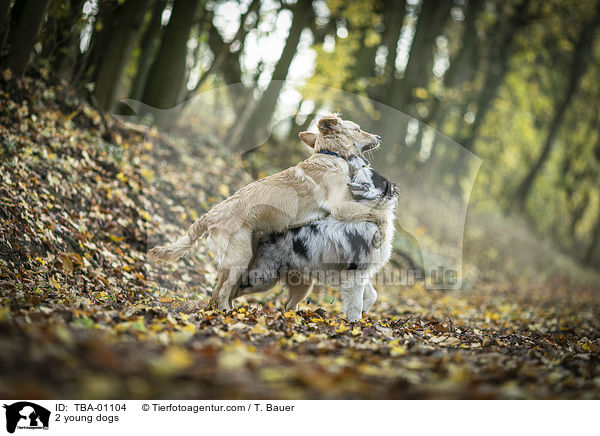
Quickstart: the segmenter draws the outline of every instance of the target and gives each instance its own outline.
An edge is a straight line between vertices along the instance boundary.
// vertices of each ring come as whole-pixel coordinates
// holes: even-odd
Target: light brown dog
[[[318,133],[303,132],[299,135],[302,141],[313,149],[313,155],[295,166],[247,185],[213,208],[191,225],[186,234],[171,245],[153,248],[149,253],[149,260],[175,261],[189,251],[197,240],[208,232],[207,242],[220,266],[217,284],[213,292],[213,298],[220,310],[230,309],[237,292],[243,271],[247,269],[253,257],[253,247],[260,236],[279,232],[306,224],[329,215],[340,221],[351,222],[365,221],[377,224],[380,229],[374,237],[374,246],[380,246],[385,237],[385,216],[379,211],[354,201],[347,186],[350,181],[347,159],[351,154],[359,154],[377,148],[380,144],[379,136],[362,131],[357,124],[332,115],[320,119],[318,123]]]

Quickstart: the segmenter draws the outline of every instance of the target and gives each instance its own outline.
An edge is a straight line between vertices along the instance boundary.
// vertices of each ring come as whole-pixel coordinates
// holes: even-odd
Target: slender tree
[[[513,209],[523,209],[527,199],[532,189],[535,179],[545,164],[550,155],[555,142],[555,138],[558,132],[568,108],[574,95],[576,94],[580,81],[584,74],[589,63],[589,57],[593,47],[595,30],[600,23],[600,5],[598,5],[596,12],[591,20],[586,23],[583,27],[576,44],[566,89],[564,93],[555,106],[549,128],[544,141],[540,155],[517,188],[512,205]]]
[[[474,70],[473,66],[478,64],[476,59],[478,42],[476,30],[476,22],[483,9],[484,4],[484,0],[469,0],[466,8],[464,30],[461,42],[461,46],[455,57],[451,60],[450,65],[443,78],[443,85],[446,90],[454,89],[471,80]],[[439,128],[440,124],[442,108],[446,106],[438,96],[434,96],[432,104],[427,115],[423,121],[426,124],[434,123]],[[421,143],[418,139],[416,143]]]
[[[423,0],[415,31],[408,62],[402,79],[392,79],[390,83],[388,104],[402,110],[412,101],[412,91],[417,87],[426,85],[431,75],[435,50],[435,39],[442,31],[450,15],[451,2],[438,2],[434,0]]]
[[[395,67],[391,68],[390,72],[391,76],[384,103],[406,113],[413,100],[413,90],[426,85],[431,76],[435,49],[435,39],[442,31],[450,15],[450,10],[453,2],[438,2],[434,0],[423,0],[417,22],[407,65],[402,78],[395,78]],[[383,131],[383,137],[397,143],[402,143],[406,133],[407,124],[398,121],[395,116],[391,120],[384,120]]]
[[[459,138],[460,144],[468,150],[472,150],[475,141],[479,135],[479,131],[497,95],[499,89],[508,71],[510,58],[513,52],[513,43],[515,36],[524,26],[528,21],[528,11],[530,0],[520,0],[506,25],[502,26],[503,22],[499,22],[498,37],[498,42],[493,44],[490,48],[489,67],[486,72],[484,83],[476,101],[476,111],[475,118],[467,135]]]
[[[6,64],[12,71],[16,77],[20,77],[24,72],[30,60],[42,26],[50,0],[27,0],[26,2],[13,5],[13,9],[22,5],[22,11],[19,15],[15,23],[15,27],[10,52],[8,56]]]
[[[82,10],[85,0],[71,0],[68,4],[68,9],[64,17],[57,23],[58,27],[58,34],[56,43],[52,50],[55,52],[53,63],[56,77],[67,81],[71,80],[73,74],[76,61],[79,52],[80,34],[82,26]]]
[[[197,91],[212,73],[220,68],[230,54],[230,49],[233,44],[237,42],[240,42],[244,39],[245,27],[248,16],[253,12],[257,12],[260,5],[259,0],[252,0],[252,1],[245,13],[240,18],[240,23],[237,32],[230,42],[224,43],[218,53],[215,53],[215,57],[210,67],[202,74],[197,83],[193,92]]]
[[[136,43],[146,10],[148,2],[144,0],[127,0],[115,9],[110,38],[108,44],[109,49],[105,54],[99,68],[94,92],[100,107],[105,110],[111,109],[114,104],[119,85],[126,66]]]
[[[181,103],[182,92],[185,88],[185,82],[187,75],[186,59],[187,55],[187,42],[190,36],[193,25],[197,22],[197,13],[199,1],[195,0],[175,0],[169,22],[165,30],[158,53],[152,65],[145,88],[143,100],[148,105],[161,109],[170,109]],[[175,119],[166,112],[160,119],[155,120],[161,128],[169,128]]]
[[[93,30],[88,48],[84,55],[79,58],[77,64],[75,77],[77,80],[81,78],[87,81],[96,82],[97,78],[103,58],[104,53],[110,48],[108,46],[111,35],[112,27],[112,23],[115,16],[115,10],[119,5],[118,0],[105,0],[98,3],[98,11],[94,17]]]
[[[395,63],[398,53],[398,43],[403,25],[404,20],[406,13],[406,6],[405,1],[392,0],[386,2],[386,10],[384,18],[384,30],[382,36],[382,42],[388,51],[385,67],[385,76],[392,80],[395,69]]]
[[[308,26],[314,14],[312,7],[312,0],[299,0],[294,7],[292,24],[281,56],[275,67],[272,77],[272,79],[267,88],[263,93],[247,120],[242,125],[240,140],[236,143],[245,145],[255,143],[255,141],[265,135],[267,127],[273,116],[276,107],[277,101],[297,49],[302,31]]]
[[[8,33],[9,24],[9,20],[10,0],[0,0],[0,53],[2,52]]]
[[[168,0],[156,0],[153,7],[150,12],[149,20],[141,38],[139,51],[139,55],[137,60],[136,73],[132,82],[130,93],[130,99],[138,100],[142,98],[152,63],[160,43],[162,15]]]
[[[598,247],[600,246],[600,211],[598,211],[598,215],[596,219],[596,222],[593,229],[583,260],[584,263],[588,265],[592,265],[594,260],[594,256]]]

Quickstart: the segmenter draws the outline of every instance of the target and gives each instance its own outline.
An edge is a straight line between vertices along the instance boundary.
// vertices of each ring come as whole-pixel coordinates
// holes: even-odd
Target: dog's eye
[[[359,132],[362,130],[360,128],[356,128],[355,131]]]

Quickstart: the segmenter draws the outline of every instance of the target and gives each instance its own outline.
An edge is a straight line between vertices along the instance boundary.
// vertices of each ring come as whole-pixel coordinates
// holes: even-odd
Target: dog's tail
[[[151,249],[148,254],[148,259],[152,261],[159,261],[172,262],[180,258],[188,252],[192,248],[196,241],[202,237],[207,231],[206,215],[203,215],[190,226],[186,234],[170,245],[164,246],[158,246]]]

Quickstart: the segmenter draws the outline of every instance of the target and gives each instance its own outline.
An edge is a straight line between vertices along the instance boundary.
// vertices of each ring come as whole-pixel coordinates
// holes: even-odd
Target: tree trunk
[[[17,26],[20,21],[22,16],[25,9],[25,6],[28,0],[15,0],[12,5],[10,9],[9,20],[8,24],[9,28],[9,32],[11,35],[15,33]]]
[[[223,44],[218,52],[213,53],[215,57],[210,67],[204,72],[202,74],[193,90],[188,93],[188,97],[189,97],[196,93],[207,79],[214,71],[218,70],[225,61],[229,55],[231,46],[234,42],[242,40],[244,35],[244,29],[248,15],[254,11],[258,11],[260,5],[259,0],[252,0],[252,1],[245,13],[240,18],[240,23],[237,32],[230,42]]]
[[[5,42],[7,38],[9,25],[9,18],[10,0],[0,0],[0,57],[1,57]]]
[[[525,24],[527,20],[527,11],[530,0],[521,0],[508,23],[504,28],[500,30],[500,40],[495,49],[491,50],[490,66],[486,74],[484,83],[476,104],[477,110],[476,115],[467,137],[459,139],[461,145],[469,150],[473,149],[474,142],[478,136],[479,130],[497,95],[498,90],[503,81],[508,69],[510,59],[512,52],[513,41],[516,34]]]
[[[143,97],[143,94],[151,67],[158,47],[160,42],[161,26],[162,14],[167,4],[167,0],[157,0],[152,8],[150,19],[144,32],[141,38],[140,51],[137,62],[136,73],[131,86],[130,94],[130,99],[139,100]]]
[[[108,45],[100,66],[94,92],[99,105],[104,110],[110,110],[113,106],[121,79],[128,61],[135,46],[148,4],[145,0],[127,0],[116,9]]]
[[[241,68],[239,64],[239,57],[241,50],[238,50],[236,54],[227,56],[223,59],[221,71],[226,84],[236,84],[241,82]],[[220,53],[228,45],[222,38],[219,32],[210,19],[209,21],[208,42],[210,48],[213,54]]]
[[[591,266],[593,262],[595,253],[597,248],[600,244],[600,213],[599,211],[590,242],[586,250],[583,260],[584,264]]]
[[[55,74],[57,78],[67,81],[71,81],[74,71],[74,67],[79,51],[79,46],[81,31],[81,17],[83,5],[86,0],[72,0],[70,4],[70,10],[67,18],[59,24],[59,38],[57,42],[55,68],[56,72]]]
[[[50,0],[28,0],[25,4],[20,18],[16,24],[15,31],[7,61],[7,65],[16,77],[20,77],[24,72],[30,60],[41,29]]]
[[[387,101],[387,92],[391,82],[394,78],[395,70],[395,62],[398,52],[397,48],[406,12],[406,1],[389,0],[384,3],[383,10],[384,15],[383,19],[384,29],[382,35],[382,46],[386,47],[388,53],[386,59],[383,75],[386,79],[386,82],[378,85],[368,90],[370,98],[386,103]]]
[[[390,83],[384,103],[401,111],[407,112],[408,106],[412,101],[412,93],[415,88],[426,85],[431,75],[435,49],[435,38],[442,32],[446,22],[449,18],[452,2],[447,1],[439,2],[435,0],[423,0],[415,31],[407,65],[402,79],[395,78],[393,63],[390,72]],[[406,123],[401,123],[393,116],[391,120],[384,120],[383,137],[395,143],[403,144],[406,133]]]
[[[398,43],[403,25],[404,19],[406,12],[406,6],[405,1],[392,0],[386,8],[386,15],[384,18],[385,27],[382,37],[382,43],[387,47],[388,53],[385,68],[385,76],[393,80],[395,69],[395,63],[398,52]]]
[[[182,84],[187,78],[186,69],[187,43],[193,26],[197,19],[196,15],[199,3],[197,0],[175,0],[170,20],[165,30],[158,53],[151,67],[144,93],[143,101],[150,106],[161,109],[171,109],[181,102],[180,100]],[[174,121],[174,117],[169,115],[167,110],[166,114],[155,121],[161,128],[168,129]]]
[[[463,43],[458,53],[451,62],[450,65],[443,78],[444,88],[449,89],[457,87],[467,81],[471,80],[474,68],[473,66],[477,64],[476,60],[477,46],[477,38],[475,25],[480,12],[483,10],[484,0],[469,0],[466,11],[463,38]],[[428,125],[435,123],[437,129],[440,130],[442,109],[448,109],[447,105],[443,105],[439,97],[435,96],[426,118],[422,121]]]
[[[511,208],[523,210],[536,178],[550,156],[554,143],[555,137],[559,130],[568,107],[578,88],[579,83],[587,68],[594,41],[594,33],[595,29],[600,23],[600,7],[599,5],[593,18],[583,28],[576,45],[570,72],[567,88],[564,95],[555,107],[551,122],[540,155],[526,176],[517,188]]]
[[[414,88],[426,85],[431,75],[435,49],[435,39],[442,31],[450,15],[450,10],[453,2],[430,0],[423,0],[415,31],[408,62],[402,79],[392,79],[389,90],[389,99],[388,104],[399,109],[404,110],[412,98],[412,92]]]
[[[473,74],[473,65],[477,65],[476,58],[478,41],[477,38],[476,22],[484,6],[484,0],[469,0],[466,8],[465,17],[464,31],[461,48],[457,55],[451,63],[443,78],[444,86],[451,88],[458,86],[463,83],[470,80]]]
[[[111,35],[113,20],[115,16],[115,9],[119,7],[117,0],[105,0],[98,3],[99,9],[95,17],[93,31],[88,49],[82,58],[77,68],[76,78],[82,77],[94,83],[97,79],[104,54],[108,49],[108,45]]]
[[[258,139],[265,137],[268,125],[272,118],[275,110],[278,98],[293,59],[296,52],[300,37],[302,31],[309,23],[313,15],[312,6],[312,0],[299,0],[294,8],[294,12],[292,24],[281,56],[274,70],[271,81],[267,88],[261,96],[244,126],[240,131],[240,141],[233,141],[239,145],[254,145]]]

